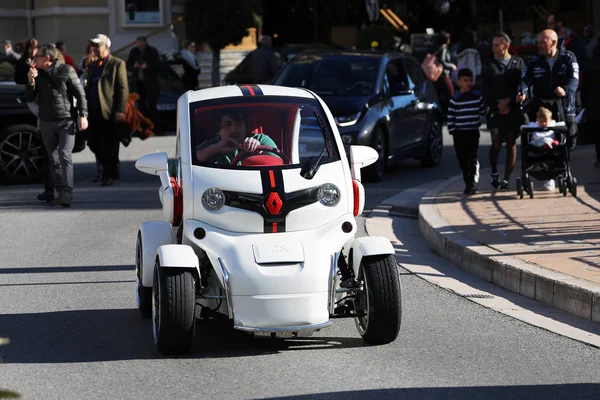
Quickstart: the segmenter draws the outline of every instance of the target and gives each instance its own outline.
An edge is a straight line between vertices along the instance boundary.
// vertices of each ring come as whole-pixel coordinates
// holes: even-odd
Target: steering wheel
[[[364,81],[358,81],[354,83],[348,88],[347,87],[347,92],[352,93],[356,90],[360,88],[360,94],[367,94],[372,92],[374,87],[372,83]]]
[[[237,165],[238,163],[248,159],[249,161],[254,158],[257,163],[254,165],[276,165],[289,164],[289,158],[280,150],[275,147],[263,145],[259,145],[254,152],[248,152],[241,150],[234,158],[229,165]],[[267,152],[276,154],[276,156],[269,154],[261,154],[261,152]]]

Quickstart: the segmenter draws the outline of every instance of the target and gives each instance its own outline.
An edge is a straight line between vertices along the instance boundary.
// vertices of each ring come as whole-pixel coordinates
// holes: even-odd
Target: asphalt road
[[[150,321],[142,319],[135,308],[134,255],[137,225],[144,220],[160,218],[156,178],[136,172],[132,161],[144,153],[173,148],[173,138],[153,138],[143,142],[136,141],[123,152],[122,181],[107,189],[88,183],[94,173],[93,160],[87,151],[76,156],[77,190],[73,209],[50,209],[34,200],[39,187],[0,187],[0,337],[10,337],[11,343],[0,348],[0,386],[18,391],[29,399],[162,399],[313,398],[318,399],[389,398],[449,399],[538,398],[592,399],[600,397],[600,351],[496,313],[432,285],[403,271],[403,324],[398,341],[385,346],[365,346],[351,320],[336,320],[333,326],[309,338],[273,342],[267,339],[250,339],[241,333],[221,327],[200,326],[192,354],[179,358],[161,357],[153,347]],[[447,146],[443,163],[439,168],[425,169],[410,161],[391,171],[383,183],[367,186],[368,209],[400,190],[458,174],[452,148]],[[414,220],[407,220],[402,229],[417,235]],[[481,154],[487,151],[485,134]],[[411,256],[409,248],[403,257]]]

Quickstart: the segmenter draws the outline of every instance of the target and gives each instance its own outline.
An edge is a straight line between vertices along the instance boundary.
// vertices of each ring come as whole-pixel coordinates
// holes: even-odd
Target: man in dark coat
[[[159,126],[157,106],[157,100],[160,92],[159,81],[160,56],[156,48],[148,45],[146,37],[141,36],[136,39],[136,46],[131,50],[127,59],[127,69],[134,74],[135,90],[139,95],[139,107],[141,113],[149,117],[156,127]]]
[[[259,47],[251,53],[252,61],[252,71],[254,83],[270,83],[279,69],[279,63],[275,54],[272,48],[272,41],[270,36],[263,35],[261,38]]]
[[[524,62],[521,58],[510,55],[508,51],[511,43],[509,36],[503,32],[499,32],[494,35],[492,43],[493,56],[484,61],[482,72],[482,89],[484,100],[491,110],[493,116],[488,119],[488,124],[492,137],[492,145],[489,152],[490,164],[492,171],[491,182],[493,187],[505,190],[509,188],[510,177],[516,162],[516,140],[519,135],[519,127],[521,123],[521,113],[515,100],[524,66]],[[503,142],[506,142],[507,156],[503,181],[499,181],[498,168],[498,156],[501,150]]]

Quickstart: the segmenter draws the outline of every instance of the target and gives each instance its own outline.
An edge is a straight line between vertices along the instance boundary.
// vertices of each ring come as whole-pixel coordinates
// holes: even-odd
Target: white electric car
[[[235,329],[273,337],[305,336],[331,325],[334,318],[354,318],[359,332],[367,343],[384,344],[397,339],[401,321],[401,286],[392,244],[384,237],[356,237],[357,227],[356,217],[362,213],[365,200],[360,171],[377,160],[377,152],[370,147],[351,146],[348,159],[333,116],[323,101],[311,91],[267,85],[238,85],[212,88],[188,92],[178,99],[176,157],[169,161],[165,152],[143,155],[136,163],[137,170],[161,177],[159,193],[164,220],[142,222],[137,237],[136,265],[138,309],[144,317],[152,317],[154,340],[159,352],[168,354],[189,352],[193,341],[196,318],[222,318],[231,320]]]

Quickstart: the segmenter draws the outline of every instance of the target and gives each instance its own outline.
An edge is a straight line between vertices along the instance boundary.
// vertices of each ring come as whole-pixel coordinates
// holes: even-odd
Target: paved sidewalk
[[[571,166],[578,183],[578,197],[562,196],[557,189],[553,192],[534,191],[534,198],[518,199],[515,188],[515,178],[520,175],[520,164],[516,168],[510,183],[510,191],[493,191],[489,181],[489,170],[482,170],[479,188],[481,193],[468,197],[463,196],[464,185],[461,179],[453,179],[422,198],[420,206],[419,223],[422,234],[435,251],[462,268],[510,290],[595,322],[600,322],[600,170],[592,167],[594,156],[592,146],[583,146],[574,151]]]

